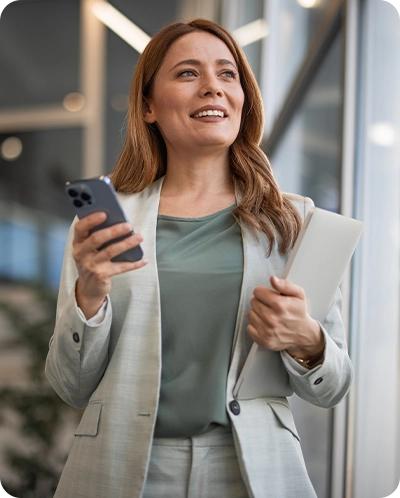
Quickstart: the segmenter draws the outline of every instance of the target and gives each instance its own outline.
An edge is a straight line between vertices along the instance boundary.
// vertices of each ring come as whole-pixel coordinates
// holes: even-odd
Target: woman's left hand
[[[276,277],[271,277],[270,281],[275,291],[265,287],[257,287],[254,291],[254,296],[251,301],[251,308],[248,314],[249,324],[246,329],[251,338],[259,345],[268,349],[278,351],[286,350],[292,356],[298,356],[304,359],[312,358],[324,349],[325,340],[319,324],[308,314],[305,294],[302,288],[287,281]]]

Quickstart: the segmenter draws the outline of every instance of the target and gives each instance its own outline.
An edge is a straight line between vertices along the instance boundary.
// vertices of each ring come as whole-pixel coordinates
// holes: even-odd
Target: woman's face
[[[147,100],[145,119],[147,123],[156,123],[165,140],[168,152],[172,150],[179,154],[198,151],[219,151],[229,148],[236,138],[239,131],[244,100],[244,95],[234,57],[224,42],[215,36],[206,32],[194,32],[177,39],[169,49],[155,79],[152,94]]]

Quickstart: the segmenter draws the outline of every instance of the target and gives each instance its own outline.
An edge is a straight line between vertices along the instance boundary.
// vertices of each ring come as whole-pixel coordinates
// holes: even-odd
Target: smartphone
[[[101,176],[98,178],[86,179],[67,182],[65,186],[65,191],[72,204],[79,219],[81,219],[93,213],[101,211],[107,213],[107,219],[101,224],[91,229],[91,233],[98,230],[109,227],[118,223],[122,223],[128,221],[119,202],[116,192],[109,177],[105,176]],[[143,251],[139,245],[126,251],[112,258],[111,261],[116,262],[132,262],[140,260],[143,256]],[[120,241],[134,233],[133,231],[120,237],[115,238],[102,245],[99,249],[100,250],[113,243]]]

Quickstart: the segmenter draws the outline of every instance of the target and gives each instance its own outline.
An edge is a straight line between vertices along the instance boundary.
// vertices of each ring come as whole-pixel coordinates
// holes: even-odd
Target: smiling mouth
[[[211,110],[205,110],[191,116],[193,118],[199,118],[212,116],[215,117],[225,117],[225,115],[223,111],[219,110],[215,110],[209,109]]]

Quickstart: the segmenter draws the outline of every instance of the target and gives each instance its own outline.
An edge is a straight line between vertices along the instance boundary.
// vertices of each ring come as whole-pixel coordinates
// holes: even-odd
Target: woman
[[[338,294],[323,325],[316,322],[308,314],[303,290],[279,278],[312,200],[280,193],[267,160],[259,145],[263,127],[262,103],[256,81],[239,46],[225,30],[210,21],[196,20],[189,23],[174,23],[158,33],[144,50],[133,77],[126,142],[112,176],[122,204],[137,234],[98,252],[104,242],[131,229],[126,223],[89,234],[89,230],[106,219],[102,212],[74,222],[67,244],[60,289],[56,326],[46,364],[47,377],[61,398],[76,408],[86,408],[55,497],[249,497],[312,497],[316,496],[306,472],[294,423],[286,398],[282,397],[236,401],[231,392],[253,341],[275,352],[286,369],[293,390],[303,399],[325,408],[337,404],[349,390],[352,372],[340,316],[340,298]],[[112,263],[110,258],[140,243],[147,258],[135,263]]]

